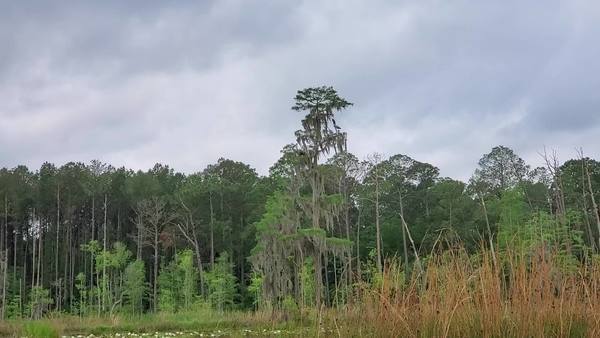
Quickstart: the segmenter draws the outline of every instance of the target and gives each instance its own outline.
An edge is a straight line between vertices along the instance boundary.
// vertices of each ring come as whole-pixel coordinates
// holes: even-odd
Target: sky
[[[329,84],[355,106],[339,114],[336,121],[348,134],[348,149],[362,159],[376,151],[386,156],[404,154],[439,167],[442,175],[462,179],[470,178],[479,158],[497,144],[511,147],[531,165],[542,165],[540,152],[554,148],[562,160],[577,156],[575,149],[582,147],[588,156],[600,158],[600,1],[495,1],[399,0],[266,1],[243,0],[195,1],[57,1],[0,0],[0,166],[9,167],[24,164],[36,170],[45,160],[60,165],[69,161],[89,162],[93,159],[134,169],[147,169],[159,161],[185,173],[198,172],[221,157],[247,163],[265,175],[285,144],[294,142],[293,132],[300,127],[301,113],[290,110],[296,90]]]

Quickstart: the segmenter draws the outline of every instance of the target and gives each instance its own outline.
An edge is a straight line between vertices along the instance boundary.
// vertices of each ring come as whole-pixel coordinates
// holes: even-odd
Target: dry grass
[[[598,261],[588,264],[581,264],[569,269],[561,268],[562,262],[557,255],[542,251],[529,255],[504,254],[499,266],[495,267],[488,251],[473,258],[460,249],[437,254],[428,260],[425,271],[422,275],[413,275],[406,284],[397,278],[401,272],[396,261],[388,262],[381,279],[381,285],[374,289],[367,287],[357,308],[347,309],[345,321],[355,335],[364,335],[416,337],[559,337],[600,336],[600,265]]]

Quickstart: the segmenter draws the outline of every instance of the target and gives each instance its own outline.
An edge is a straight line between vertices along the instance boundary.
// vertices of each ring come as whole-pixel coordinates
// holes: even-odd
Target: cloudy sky
[[[583,146],[589,156],[600,156],[600,1],[428,1],[354,1],[267,1],[239,0],[199,1],[0,1],[0,166],[27,165],[36,169],[44,160],[58,163],[96,159],[141,170],[161,161],[183,172],[195,172],[223,157],[246,162],[265,174],[285,144],[293,141],[293,131],[299,128],[300,113],[289,110],[296,90],[310,86],[331,85],[355,106],[338,117],[338,122],[349,134],[349,149],[361,158],[374,151],[389,155],[401,153],[439,166],[443,175],[467,179],[481,156],[499,143],[511,147],[532,164],[541,163],[538,153],[546,147],[557,149],[562,160],[575,155],[575,147]]]

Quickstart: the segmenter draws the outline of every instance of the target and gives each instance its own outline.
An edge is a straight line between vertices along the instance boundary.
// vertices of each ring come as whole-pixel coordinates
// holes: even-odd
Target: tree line
[[[119,312],[138,314],[150,311],[179,311],[202,303],[221,311],[235,309],[334,306],[354,301],[357,282],[376,277],[391,256],[402,260],[405,273],[419,272],[431,252],[459,245],[473,253],[485,246],[494,253],[509,247],[528,248],[543,242],[552,244],[565,258],[565,264],[586,259],[600,251],[600,217],[597,204],[600,181],[600,163],[579,153],[577,158],[560,163],[556,154],[541,154],[546,166],[532,168],[511,149],[499,145],[483,156],[468,183],[441,176],[437,167],[400,154],[388,157],[375,153],[362,160],[347,151],[347,136],[334,117],[353,106],[330,86],[302,89],[295,96],[292,110],[304,115],[294,141],[283,148],[280,158],[263,177],[247,164],[222,158],[197,173],[185,175],[161,163],[146,171],[135,171],[95,161],[90,163],[70,162],[59,167],[47,162],[34,172],[25,166],[0,169],[0,316],[4,318],[27,317],[38,318],[51,311],[82,315],[104,315]]]

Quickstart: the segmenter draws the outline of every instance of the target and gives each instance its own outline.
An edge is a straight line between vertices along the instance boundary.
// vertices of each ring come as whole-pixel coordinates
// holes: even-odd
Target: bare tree
[[[214,239],[214,216],[213,203],[212,190],[210,190],[209,193],[210,215],[210,258],[211,268],[215,267],[214,266],[215,260]]]
[[[62,283],[59,279],[59,248],[60,226],[60,206],[61,202],[60,197],[60,184],[58,184],[56,194],[56,241],[55,246],[56,244],[55,251],[55,280],[54,282],[57,288],[56,298],[55,303],[56,301],[56,310],[61,312],[61,305],[62,301],[61,299]]]
[[[400,188],[398,188],[398,193],[400,210],[399,210],[402,226],[401,224],[402,232],[403,250],[405,266],[406,271],[407,271],[408,265],[408,256],[407,235],[407,228],[406,223],[404,220],[404,207],[403,196],[402,192]]]
[[[6,279],[8,250],[6,249],[5,240],[6,242],[7,233],[6,233],[8,225],[8,198],[5,192],[4,199],[4,227],[0,231],[0,264],[2,264],[0,268],[2,275],[2,304],[0,320],[5,318],[6,298]]]
[[[166,202],[162,199],[157,197],[139,201],[136,207],[136,214],[145,222],[138,222],[141,243],[148,245],[154,250],[153,263],[153,310],[157,311],[158,289],[158,275],[159,259],[160,237],[165,229],[174,220],[174,214],[168,210]]]
[[[382,256],[382,242],[381,237],[380,214],[380,205],[379,201],[381,192],[381,182],[382,178],[380,170],[381,171],[382,155],[378,153],[373,153],[368,159],[372,168],[371,171],[371,177],[372,183],[374,187],[374,195],[372,200],[374,204],[375,209],[376,241],[376,245],[377,265],[378,271],[382,271],[383,267]]]
[[[403,215],[401,215],[401,220],[404,229],[413,249],[413,254],[415,255],[415,259],[417,267],[420,275],[423,271],[423,270],[419,256],[416,247],[415,243],[412,237],[411,233],[405,220]]]
[[[174,223],[180,232],[193,248],[195,253],[201,286],[201,292],[204,296],[204,285],[203,266],[201,256],[200,247],[200,243],[198,235],[197,227],[198,225],[193,215],[192,211],[184,202],[180,197],[181,211],[179,215],[178,220]]]
[[[600,234],[600,216],[597,203],[596,202],[591,180],[591,176],[589,170],[585,157],[583,155],[583,151],[584,150],[580,149],[580,155],[581,159],[586,182],[587,189],[589,194],[592,205],[592,212],[594,215],[599,235]],[[597,244],[600,249],[600,235]],[[585,202],[585,195],[584,200]],[[594,245],[591,246],[594,247]]]
[[[350,210],[354,202],[352,199],[352,190],[356,183],[360,181],[359,176],[364,173],[363,167],[357,158],[353,154],[346,152],[335,155],[330,161],[341,170],[338,180],[338,191],[344,197],[343,212],[343,220],[346,239],[349,243],[351,240]],[[353,255],[352,251],[347,251],[347,257],[346,280],[347,286],[352,286],[352,281],[353,265],[352,263]]]
[[[105,311],[106,307],[106,302],[107,288],[108,286],[106,266],[107,264],[106,259],[102,259],[102,270],[103,278],[102,287],[103,293],[102,291],[103,296],[102,301],[102,310]],[[107,199],[107,195],[105,192],[104,197],[103,208],[104,213],[103,228],[103,250],[106,254],[107,250],[107,209],[108,203]]]
[[[595,253],[597,249],[594,236],[592,230],[590,221],[588,216],[587,197],[588,192],[587,177],[586,171],[587,165],[585,159],[583,155],[583,151],[581,148],[579,151],[580,156],[581,172],[581,183],[582,205],[582,209],[584,216],[584,220],[588,237],[589,243],[593,253]]]
[[[556,216],[562,219],[566,218],[566,210],[561,172],[560,166],[557,154],[554,150],[550,156],[544,147],[544,151],[541,155],[545,162],[548,170],[552,177],[553,193],[554,194],[553,199],[555,203],[556,212]]]
[[[490,249],[492,256],[494,267],[498,268],[496,255],[494,246],[493,235],[491,229],[488,213],[484,198],[483,198],[482,194],[478,191],[477,196],[480,201],[483,211],[486,224],[486,228],[488,233],[488,238]]]
[[[6,303],[6,285],[7,273],[8,257],[7,252],[8,251],[4,250],[0,252],[0,271],[2,283],[2,305],[0,315],[0,319],[5,319]]]

